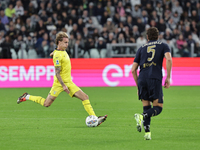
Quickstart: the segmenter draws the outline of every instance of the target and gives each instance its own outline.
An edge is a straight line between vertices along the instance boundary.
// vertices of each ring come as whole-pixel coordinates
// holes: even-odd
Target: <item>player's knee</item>
[[[48,103],[45,101],[43,106],[45,107],[49,107],[51,104],[52,103]]]
[[[44,104],[44,107],[49,107],[51,105],[49,104]]]

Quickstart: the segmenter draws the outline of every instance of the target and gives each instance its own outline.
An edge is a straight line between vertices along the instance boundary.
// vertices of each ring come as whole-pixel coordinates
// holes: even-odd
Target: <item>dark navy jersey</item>
[[[139,78],[153,78],[157,79],[162,80],[162,67],[164,55],[166,52],[170,52],[170,50],[169,46],[165,43],[158,41],[150,41],[146,44],[145,44],[139,48],[136,54],[134,61],[135,62],[139,64],[140,68]]]

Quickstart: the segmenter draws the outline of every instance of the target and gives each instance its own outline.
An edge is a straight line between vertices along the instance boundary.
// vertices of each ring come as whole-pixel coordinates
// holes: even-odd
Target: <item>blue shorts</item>
[[[158,102],[159,103],[163,103],[163,96],[162,85],[162,81],[161,81],[157,79],[138,79],[138,87],[139,99],[147,100],[152,102],[157,99],[159,99]]]

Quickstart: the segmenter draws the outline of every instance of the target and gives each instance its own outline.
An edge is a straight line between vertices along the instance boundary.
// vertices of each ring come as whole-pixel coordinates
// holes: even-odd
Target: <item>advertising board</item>
[[[72,78],[75,84],[81,87],[87,87],[110,86],[135,86],[134,80],[132,76],[131,69],[134,58],[107,58],[105,59],[71,59],[72,69]],[[54,68],[52,59],[24,59],[18,60],[0,59],[0,88],[5,88],[28,87],[51,87],[53,82],[54,72]],[[200,58],[173,58],[173,62],[172,73],[171,78],[172,86],[200,86]],[[163,72],[163,79],[167,78],[166,77],[166,65],[164,60],[162,72]]]

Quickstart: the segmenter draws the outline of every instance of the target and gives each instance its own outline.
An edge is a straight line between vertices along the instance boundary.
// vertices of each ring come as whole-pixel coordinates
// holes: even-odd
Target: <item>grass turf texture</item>
[[[46,97],[50,89],[51,88],[22,88],[0,89],[1,100],[0,103],[0,150],[7,150],[66,150],[70,149],[79,150],[89,150],[93,149],[98,150],[130,150],[128,149],[142,150],[146,149],[151,150],[171,149],[176,150],[195,150],[200,149],[200,143],[199,145],[200,135],[199,125],[200,123],[200,105],[199,96],[200,86],[194,87],[170,87],[170,89],[164,89],[164,107],[163,111],[159,116],[152,118],[151,128],[152,136],[152,140],[148,141],[143,141],[144,130],[140,133],[136,131],[136,124],[133,115],[142,112],[142,103],[137,100],[136,87],[108,87],[82,88],[83,91],[89,95],[91,103],[97,115],[103,115],[108,114],[107,121],[98,127],[90,128],[85,125],[85,119],[88,115],[84,109],[80,100],[74,98],[70,98],[66,93],[62,92],[52,105],[48,108],[42,107],[41,105],[28,101],[17,105],[16,101],[19,96],[25,92],[35,95]]]

